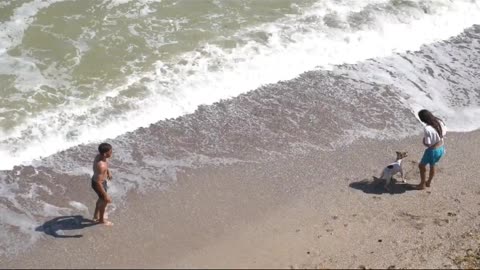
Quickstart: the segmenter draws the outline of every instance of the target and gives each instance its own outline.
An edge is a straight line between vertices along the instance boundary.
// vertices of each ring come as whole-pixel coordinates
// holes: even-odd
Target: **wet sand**
[[[478,249],[478,230],[480,222],[478,197],[480,192],[477,146],[480,142],[480,131],[466,133],[448,133],[446,153],[439,166],[431,188],[421,191],[411,190],[399,182],[394,185],[391,193],[385,192],[382,184],[374,185],[373,176],[378,176],[385,165],[393,161],[395,150],[409,151],[404,167],[408,183],[416,185],[419,181],[417,162],[424,151],[418,136],[398,141],[363,140],[333,152],[315,151],[278,158],[274,161],[212,166],[195,169],[187,169],[179,174],[177,182],[164,191],[153,191],[142,194],[128,194],[125,208],[116,210],[110,217],[115,227],[91,226],[65,231],[65,235],[81,235],[69,238],[46,235],[29,250],[13,258],[2,258],[2,267],[7,268],[389,268],[454,268],[469,262],[461,259]],[[86,190],[92,201],[89,211],[93,212],[94,193]]]

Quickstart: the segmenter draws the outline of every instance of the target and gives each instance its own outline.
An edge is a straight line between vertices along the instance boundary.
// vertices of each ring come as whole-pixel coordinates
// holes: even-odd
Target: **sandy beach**
[[[335,152],[313,152],[279,159],[273,162],[202,168],[181,173],[176,183],[168,190],[129,195],[126,208],[115,211],[111,218],[115,223],[114,227],[93,226],[65,232],[66,235],[82,235],[74,238],[60,238],[47,235],[28,251],[12,259],[2,259],[3,268],[421,268],[450,268],[478,266],[475,253],[480,239],[479,229],[478,198],[480,187],[476,180],[479,172],[476,162],[476,145],[480,144],[480,132],[448,133],[447,153],[441,163],[431,188],[421,191],[411,190],[397,182],[390,193],[384,191],[382,186],[372,182],[384,165],[392,161],[396,150],[408,151],[409,155],[404,163],[408,183],[415,184],[419,182],[417,163],[423,151],[417,136],[398,141],[383,141],[363,140]],[[94,200],[93,192],[86,190],[86,194]]]
[[[365,0],[361,1],[317,0],[210,1],[50,0],[4,0],[0,2],[0,162],[0,268],[126,268],[313,268],[325,269],[480,268],[480,192],[478,154],[480,138],[480,0],[430,1]],[[420,182],[418,163],[425,149],[421,141],[425,130],[418,113],[425,108],[444,121],[447,127],[446,154],[439,164],[432,186],[422,191],[412,188]],[[114,201],[107,209],[113,228],[92,222],[97,196],[91,187],[92,163],[103,141],[113,146],[113,156],[107,161],[113,176],[108,191]],[[409,152],[403,163],[407,183],[394,182],[387,193],[378,177],[386,166],[395,161],[396,151]]]

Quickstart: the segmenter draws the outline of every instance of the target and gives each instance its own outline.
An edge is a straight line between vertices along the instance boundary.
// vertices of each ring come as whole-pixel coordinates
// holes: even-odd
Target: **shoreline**
[[[271,162],[214,166],[186,170],[178,174],[178,181],[167,190],[127,195],[126,208],[116,210],[110,217],[115,224],[112,228],[94,226],[67,233],[79,232],[84,237],[74,238],[54,238],[47,235],[33,246],[31,250],[1,264],[7,268],[234,268],[386,268],[455,268],[454,259],[476,243],[475,237],[464,237],[474,233],[480,223],[476,198],[480,192],[480,185],[474,181],[479,172],[475,163],[476,152],[472,146],[480,143],[480,130],[466,133],[448,132],[446,142],[447,153],[440,163],[431,188],[422,191],[408,190],[396,183],[391,194],[383,191],[383,186],[373,187],[368,183],[393,159],[395,150],[408,150],[409,155],[404,163],[408,183],[416,184],[420,181],[416,164],[424,151],[417,136],[399,140],[362,140],[333,152],[313,151],[304,155],[288,155]],[[87,207],[93,213],[93,203]]]

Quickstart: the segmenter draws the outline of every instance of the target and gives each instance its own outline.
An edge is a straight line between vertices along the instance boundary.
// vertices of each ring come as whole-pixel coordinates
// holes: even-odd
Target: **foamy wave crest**
[[[8,51],[7,50],[19,44],[22,40],[24,31],[28,28],[34,19],[39,10],[46,8],[54,3],[68,1],[70,0],[36,0],[24,4],[15,10],[14,14],[8,22],[0,24],[0,56]]]
[[[193,51],[183,54],[171,62],[157,61],[150,72],[128,76],[126,84],[114,88],[108,93],[88,102],[75,102],[31,119],[8,134],[2,136],[0,143],[0,156],[9,161],[2,164],[0,169],[10,168],[15,164],[26,163],[82,143],[96,142],[122,134],[164,119],[193,112],[199,104],[210,104],[221,99],[229,98],[254,89],[262,85],[293,78],[303,72],[317,68],[330,69],[336,65],[359,62],[371,58],[385,57],[397,52],[419,49],[422,45],[446,39],[462,32],[465,28],[480,22],[480,7],[477,1],[321,1],[298,16],[287,16],[275,22],[241,30],[231,37],[238,45],[234,48],[222,48],[213,42],[207,43]],[[127,93],[133,91],[145,91],[148,98],[129,97]],[[126,1],[111,1],[120,5]]]
[[[472,131],[480,128],[480,105],[478,72],[480,69],[478,53],[480,49],[480,26],[476,25],[460,35],[447,41],[426,46],[419,52],[400,54],[381,59],[368,61],[354,66],[339,67],[335,72],[356,80],[399,88],[402,91],[398,93],[404,98],[404,106],[416,114],[420,109],[427,108],[446,121],[448,129],[456,131]]]
[[[144,6],[151,3],[159,3],[163,1],[161,0],[107,0],[103,3],[106,4],[108,8],[113,8],[122,5],[127,4],[131,2],[135,2],[138,5],[144,5]]]
[[[28,56],[17,57],[9,55],[8,51],[21,44],[25,31],[29,28],[36,18],[38,12],[56,3],[73,0],[37,0],[25,3],[13,11],[13,15],[5,22],[0,24],[0,74],[9,75],[16,75],[16,84],[23,93],[32,89],[36,89],[42,85],[48,85],[52,87],[58,86],[59,82],[50,82],[45,78],[32,60]],[[58,79],[63,76],[57,76]]]

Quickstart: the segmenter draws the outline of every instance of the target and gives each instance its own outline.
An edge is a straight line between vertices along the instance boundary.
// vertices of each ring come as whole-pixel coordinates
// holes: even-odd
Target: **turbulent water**
[[[480,128],[480,63],[480,1],[335,0],[168,0],[116,1],[70,0],[3,0],[0,4],[0,169],[6,170],[0,173],[0,256],[21,251],[41,236],[38,231],[39,219],[87,211],[83,194],[88,177],[97,143],[106,140],[114,145],[115,156],[112,162],[116,179],[111,193],[118,198],[130,190],[141,192],[149,188],[163,188],[174,179],[178,168],[262,161],[289,153],[304,153],[311,149],[334,151],[338,145],[364,137],[384,139],[403,137],[419,131],[419,124],[412,115],[420,108],[428,108],[447,121],[448,130],[467,131]]]

